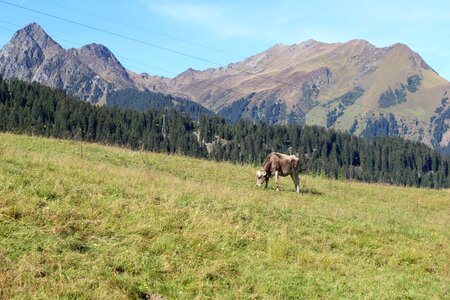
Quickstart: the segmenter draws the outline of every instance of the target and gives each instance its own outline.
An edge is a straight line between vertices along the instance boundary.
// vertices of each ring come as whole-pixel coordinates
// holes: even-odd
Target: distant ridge
[[[448,122],[450,111],[447,99],[447,91],[450,87],[450,83],[436,73],[419,55],[404,44],[398,43],[388,47],[378,48],[363,39],[357,39],[342,43],[329,44],[311,40],[298,44],[288,45],[278,44],[265,51],[236,63],[230,64],[230,68],[213,68],[202,71],[190,69],[173,78],[149,77],[143,78],[141,82],[144,86],[154,86],[159,91],[196,100],[206,107],[232,117],[233,120],[245,118],[272,123],[294,123],[315,124],[327,127],[332,127],[368,137],[383,135],[401,136],[413,140],[419,140],[438,149],[449,151],[450,133]]]

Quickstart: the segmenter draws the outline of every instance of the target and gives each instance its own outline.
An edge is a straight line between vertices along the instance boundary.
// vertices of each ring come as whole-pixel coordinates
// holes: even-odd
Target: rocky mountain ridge
[[[15,33],[12,39],[0,52],[0,74],[6,78],[16,78],[27,81],[35,81],[56,88],[64,90],[69,94],[93,103],[104,102],[108,91],[117,89],[134,88],[134,82],[130,79],[127,71],[105,46],[93,43],[79,48],[64,49],[58,44],[36,23],[32,23]]]

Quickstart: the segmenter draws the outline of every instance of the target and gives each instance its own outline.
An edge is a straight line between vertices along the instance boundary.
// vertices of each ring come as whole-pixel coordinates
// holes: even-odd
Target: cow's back
[[[274,153],[273,157],[271,160],[273,165],[274,163],[276,167],[275,169],[280,172],[285,176],[296,172],[298,173],[299,167],[299,159],[294,155],[288,155],[280,153]]]

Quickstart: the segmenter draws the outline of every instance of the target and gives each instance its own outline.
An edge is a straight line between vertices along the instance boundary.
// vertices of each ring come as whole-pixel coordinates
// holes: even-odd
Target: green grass
[[[296,194],[290,178],[281,178],[281,192],[276,193],[272,181],[269,190],[258,189],[254,182],[255,167],[212,162],[179,156],[137,152],[117,148],[59,140],[0,134],[0,297],[25,299],[68,298],[90,299],[95,298],[122,299],[160,295],[169,299],[200,298],[296,298],[441,299],[450,298],[450,192],[446,190],[415,189],[329,180],[301,175],[302,194]]]

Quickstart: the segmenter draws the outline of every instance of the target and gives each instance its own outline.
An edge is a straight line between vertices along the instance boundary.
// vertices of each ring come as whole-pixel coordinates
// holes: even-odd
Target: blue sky
[[[263,1],[219,1],[129,0],[125,1],[111,0],[88,1],[84,0],[2,0],[12,3],[96,27],[146,42],[192,55],[224,65],[263,51],[277,43],[291,44],[313,39],[325,42],[343,42],[357,38],[365,39],[379,47],[387,46],[399,42],[406,44],[421,55],[441,76],[450,80],[450,35],[449,24],[450,1],[394,1],[320,1],[285,1],[281,0]],[[127,68],[135,71],[172,77],[188,68],[203,69],[216,65],[134,42],[8,5],[0,2],[0,44],[6,44],[15,30],[31,22],[37,22],[62,46],[68,48],[94,42],[103,44],[110,48]]]

